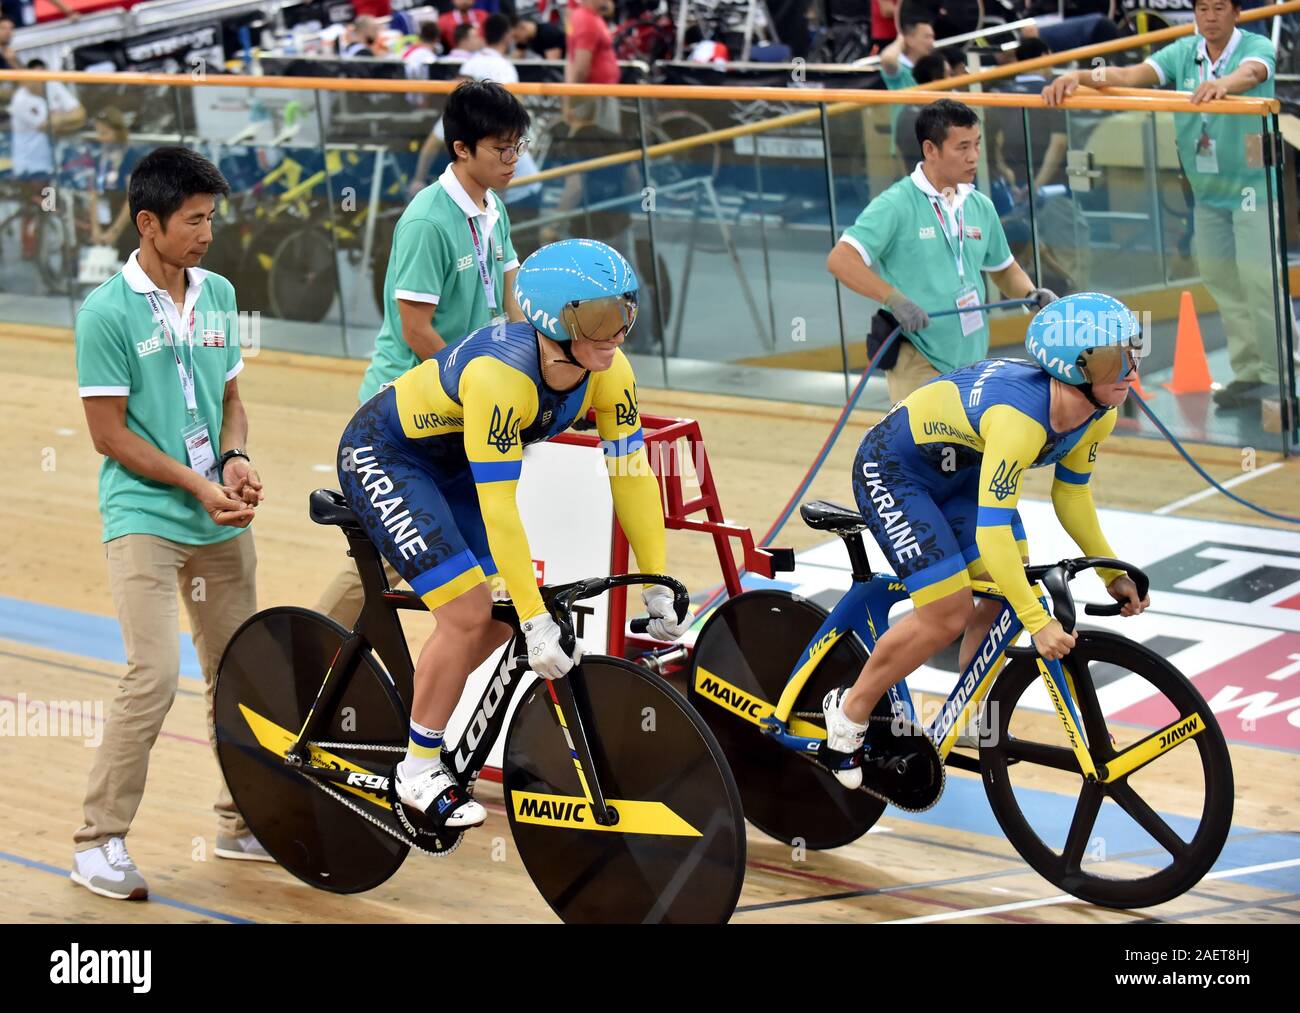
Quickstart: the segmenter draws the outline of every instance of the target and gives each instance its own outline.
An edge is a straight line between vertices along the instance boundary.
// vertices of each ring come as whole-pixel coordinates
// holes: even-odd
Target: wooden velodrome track
[[[370,894],[341,897],[313,890],[273,866],[211,859],[216,762],[207,746],[199,682],[184,679],[153,756],[149,784],[129,841],[132,854],[151,884],[152,902],[132,905],[98,898],[71,884],[66,872],[92,752],[76,737],[0,737],[0,768],[10,772],[0,803],[0,919],[7,921],[554,921],[513,852],[498,785],[480,787],[491,817],[452,858],[439,861],[413,855],[393,878]],[[880,922],[907,919],[1012,922],[1122,922],[1150,918],[1207,921],[1292,921],[1300,919],[1300,892],[1247,877],[1210,879],[1169,905],[1136,913],[1103,910],[1066,898],[1026,866],[993,825],[976,830],[898,817],[891,809],[868,836],[835,852],[799,854],[751,829],[746,883],[735,921]],[[0,596],[112,617],[96,505],[97,456],[90,443],[76,389],[72,344],[66,330],[14,327],[0,332],[0,361],[7,402],[0,451],[13,468],[4,511]],[[250,361],[239,382],[252,424],[249,444],[268,494],[256,520],[260,605],[310,604],[345,560],[339,533],[309,523],[305,498],[312,488],[332,484],[336,438],[353,407],[363,363],[266,352]],[[728,518],[763,531],[818,450],[836,413],[828,409],[643,389],[644,411],[700,419]],[[0,700],[108,701],[122,666],[84,656],[0,639]],[[1294,752],[1232,744],[1238,797],[1234,825],[1289,842],[1292,858],[1300,854],[1300,816],[1295,815],[1300,760]],[[1101,504],[1143,512],[1200,490],[1201,482],[1164,444],[1117,437],[1098,461],[1097,489]],[[673,571],[695,589],[715,585],[719,579],[707,539],[673,532],[669,547]],[[852,502],[846,479],[857,435],[874,416],[863,412],[839,443],[808,496]],[[1249,485],[1250,498],[1276,510],[1295,511],[1300,463],[1293,460]],[[1217,495],[1179,515],[1268,524]],[[1241,473],[1238,449],[1201,447],[1195,455],[1220,480]],[[804,549],[825,540],[793,522],[780,542]],[[1161,811],[1181,811],[1176,778],[1153,802]],[[1049,478],[1044,469],[1027,479],[1027,496],[1046,499]],[[413,641],[420,639],[429,619],[407,618]]]

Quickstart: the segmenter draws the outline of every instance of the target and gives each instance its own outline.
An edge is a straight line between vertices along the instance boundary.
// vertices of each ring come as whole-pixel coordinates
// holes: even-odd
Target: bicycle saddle
[[[309,495],[309,514],[313,522],[324,525],[334,525],[359,527],[360,523],[342,495],[337,490],[317,489]]]
[[[807,525],[815,529],[832,531],[838,534],[850,534],[865,530],[866,524],[858,510],[844,507],[824,501],[813,501],[800,506],[800,514]]]

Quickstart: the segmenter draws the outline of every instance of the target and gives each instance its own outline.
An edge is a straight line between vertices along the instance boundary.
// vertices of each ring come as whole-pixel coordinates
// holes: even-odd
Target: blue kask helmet
[[[535,329],[558,343],[567,351],[576,336],[592,340],[608,340],[621,331],[630,331],[636,318],[638,283],[635,272],[623,256],[605,243],[583,239],[571,239],[548,244],[535,251],[520,266],[515,282],[515,296],[525,317]]]
[[[1064,296],[1038,311],[1029,324],[1024,344],[1029,357],[1050,375],[1066,384],[1083,387],[1088,394],[1093,383],[1114,383],[1128,376],[1136,366],[1141,344],[1140,326],[1136,314],[1116,298],[1097,292],[1084,292]]]

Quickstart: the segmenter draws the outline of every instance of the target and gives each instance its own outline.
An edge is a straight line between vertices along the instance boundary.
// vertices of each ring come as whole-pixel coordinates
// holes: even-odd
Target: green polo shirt
[[[223,276],[189,268],[185,304],[178,313],[169,295],[155,287],[137,263],[138,252],[132,253],[123,269],[88,295],[75,317],[75,352],[80,397],[126,397],[126,427],[170,457],[189,466],[183,433],[189,422],[170,336],[179,334],[193,311],[193,366],[196,404],[218,457],[225,385],[243,369],[234,287]],[[153,534],[184,545],[214,544],[237,536],[247,529],[216,525],[198,500],[180,488],[141,477],[110,457],[105,457],[99,473],[99,502],[105,542],[129,534]],[[160,329],[145,295],[155,292],[167,316],[167,331]],[[179,337],[181,360],[188,368],[190,349]]]
[[[913,62],[905,55],[900,54],[896,73],[891,75],[882,69],[882,78],[888,90],[898,90],[917,87],[917,82],[913,73]],[[890,135],[891,155],[896,149],[895,137],[897,124],[904,108],[900,105],[892,105],[890,109]]]
[[[490,190],[487,209],[476,208],[449,166],[435,183],[425,188],[411,201],[396,226],[384,284],[384,321],[358,395],[363,402],[420,361],[403,337],[396,299],[436,305],[432,326],[450,346],[504,313],[504,274],[518,267],[504,203]],[[497,307],[488,306],[469,222],[473,219],[481,240],[491,237],[485,252]]]
[[[1231,210],[1242,210],[1244,188],[1255,188],[1257,197],[1263,197],[1267,183],[1264,168],[1248,168],[1246,157],[1246,137],[1262,132],[1261,117],[1196,113],[1174,113],[1177,145],[1183,168],[1198,200],[1210,206]],[[1194,34],[1182,38],[1158,51],[1146,61],[1156,71],[1161,85],[1192,93],[1208,78],[1210,65],[1203,37]],[[1260,61],[1268,70],[1268,79],[1243,93],[1243,97],[1274,97],[1275,52],[1270,38],[1237,28],[1214,70],[1214,78],[1227,77],[1248,60]],[[1203,127],[1215,144],[1216,173],[1206,173],[1198,167],[1197,150]]]
[[[973,285],[981,304],[989,301],[983,272],[1003,270],[1014,262],[1000,221],[991,201],[968,184],[959,187],[957,210],[966,236],[960,244],[953,233],[954,211],[944,203],[943,212],[950,232],[947,243],[932,201],[941,199],[918,165],[912,175],[897,182],[871,201],[840,239],[856,249],[870,268],[927,312],[956,309],[956,300],[963,290]],[[979,327],[964,336],[959,315],[932,318],[929,328],[906,336],[942,374],[987,357],[989,334],[986,313]],[[964,273],[959,277],[954,249],[960,249]]]
[[[896,72],[891,75],[882,68],[882,78],[888,90],[897,90],[916,87],[917,83],[913,73],[914,64],[906,55],[900,55]]]

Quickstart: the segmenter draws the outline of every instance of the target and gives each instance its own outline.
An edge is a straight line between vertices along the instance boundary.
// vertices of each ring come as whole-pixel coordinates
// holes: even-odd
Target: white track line
[[[879,924],[919,924],[967,918],[1060,904],[1079,900],[1070,894],[987,907],[948,912],[902,919],[889,920]],[[1214,872],[1204,876],[1205,881],[1238,877],[1285,868],[1300,866],[1300,858]]]
[[[1191,504],[1218,494],[1220,490],[1216,488],[1211,487],[1163,506],[1153,511],[1153,515],[1165,515]],[[1276,462],[1246,473],[1221,483],[1224,489],[1230,488],[1266,474],[1282,467],[1282,462]]]

